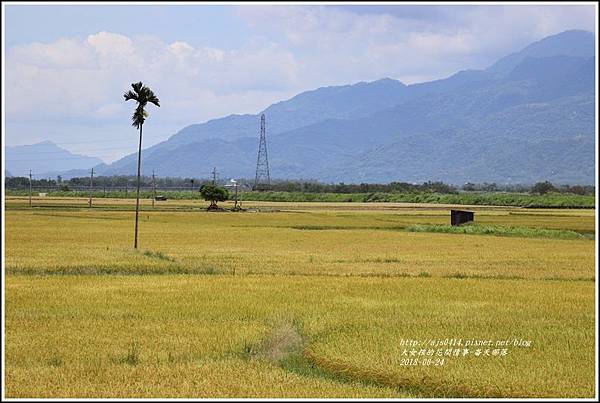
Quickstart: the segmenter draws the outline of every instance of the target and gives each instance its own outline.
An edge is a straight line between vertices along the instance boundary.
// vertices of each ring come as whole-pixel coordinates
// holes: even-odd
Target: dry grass
[[[172,204],[172,211],[145,211],[140,217],[140,251],[132,251],[133,212],[114,210],[117,203],[101,208],[9,208],[6,212],[6,397],[390,397],[497,396],[592,397],[594,392],[594,245],[593,241],[406,232],[407,225],[448,223],[448,210],[437,206],[355,206],[259,204],[254,207],[279,212],[211,213],[190,210],[194,205]],[[505,358],[452,357],[443,367],[409,367],[402,365],[402,339],[505,339],[515,337],[534,341],[532,348],[513,348]],[[479,209],[475,220],[498,226],[522,226],[594,233],[594,212],[511,209]]]
[[[289,322],[283,322],[272,327],[269,333],[263,341],[256,346],[248,345],[245,351],[249,358],[266,360],[272,363],[277,364],[293,355],[300,354],[304,346],[304,342],[302,337],[295,325]]]
[[[472,235],[409,233],[403,228],[414,223],[446,222],[447,215],[397,214],[386,212],[330,212],[326,211],[266,213],[148,212],[141,215],[140,232],[141,249],[148,254],[134,253],[131,248],[132,238],[131,213],[114,211],[10,211],[6,212],[6,271],[11,274],[166,274],[182,273],[213,274],[273,274],[351,276],[415,276],[425,273],[434,277],[452,276],[458,273],[467,276],[540,278],[593,279],[594,242],[587,240],[508,238]],[[575,226],[594,221],[594,216],[583,215],[579,217],[561,217],[573,221]],[[513,215],[492,216],[505,218],[512,224]],[[152,257],[147,254],[163,255],[168,259]]]
[[[254,277],[211,276],[8,276],[6,292],[6,374],[7,396],[104,396],[278,396],[443,396],[592,396],[594,384],[594,284],[590,282],[566,282],[416,278],[336,278],[268,276]],[[506,357],[449,358],[443,367],[402,367],[402,339],[454,338],[495,339],[522,338],[534,341],[531,348],[513,347]],[[316,370],[303,376],[300,371],[276,364],[303,343],[310,349],[304,353]],[[244,359],[249,346],[258,346],[257,355],[266,359]],[[291,325],[298,324],[304,340]],[[58,366],[51,363],[58,358],[62,364]]]

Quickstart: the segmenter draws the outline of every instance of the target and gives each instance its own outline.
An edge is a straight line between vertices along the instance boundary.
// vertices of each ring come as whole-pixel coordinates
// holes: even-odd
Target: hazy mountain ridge
[[[567,31],[533,43],[520,51],[501,59],[485,70],[463,70],[445,79],[407,86],[391,78],[345,86],[319,88],[272,105],[266,109],[269,159],[272,178],[314,179],[351,182],[372,181],[422,181],[438,179],[453,183],[493,181],[500,182],[531,182],[548,179],[559,182],[594,183],[595,111],[595,35],[584,31]],[[144,150],[142,168],[144,175],[156,171],[159,176],[206,176],[215,165],[223,177],[253,177],[256,160],[260,114],[254,115],[234,115],[186,127],[164,142]],[[100,174],[134,174],[137,155],[132,154],[112,164],[98,167]]]
[[[505,75],[511,71],[527,57],[545,57],[559,55],[575,57],[588,57],[595,56],[595,36],[593,33],[581,30],[570,30],[557,34],[546,37],[527,46],[520,51],[514,53],[504,57],[499,60],[487,69],[488,72],[497,76]]]
[[[45,176],[55,176],[55,174],[65,170],[76,169],[87,169],[102,164],[102,160],[98,158],[73,153],[57,145],[50,141],[44,141],[32,145],[12,146],[14,147],[7,146],[5,150],[5,167],[13,176],[28,176],[31,169],[34,174]]]

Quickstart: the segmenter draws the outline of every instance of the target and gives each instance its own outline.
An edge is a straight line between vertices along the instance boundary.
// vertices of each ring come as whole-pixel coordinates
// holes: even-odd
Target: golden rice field
[[[405,231],[410,224],[448,224],[450,206],[389,203],[243,203],[248,212],[204,213],[204,203],[190,201],[144,202],[140,220],[140,251],[133,251],[133,200],[95,200],[93,209],[86,208],[87,199],[36,198],[31,209],[26,198],[5,199],[6,397],[593,397],[595,392],[595,241],[595,211],[474,207],[476,221],[481,224],[573,231],[586,235],[580,239],[506,236],[412,232]],[[460,339],[462,346],[449,346]]]

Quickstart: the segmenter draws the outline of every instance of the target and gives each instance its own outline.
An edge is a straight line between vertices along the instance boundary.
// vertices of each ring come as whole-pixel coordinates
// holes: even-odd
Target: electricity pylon
[[[255,178],[254,189],[252,190],[269,190],[271,186],[267,150],[265,128],[265,116],[263,113],[261,117],[260,138],[259,145]]]

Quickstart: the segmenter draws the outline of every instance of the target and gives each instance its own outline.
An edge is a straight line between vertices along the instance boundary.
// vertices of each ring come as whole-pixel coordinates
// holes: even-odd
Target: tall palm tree
[[[136,204],[135,225],[134,248],[137,249],[138,241],[138,223],[139,205],[140,185],[141,163],[142,135],[142,127],[148,114],[145,109],[146,105],[150,102],[160,108],[159,100],[150,88],[143,85],[142,82],[132,83],[133,91],[129,90],[124,94],[125,101],[133,100],[137,102],[137,106],[132,117],[133,126],[139,129],[139,143],[137,169],[137,191]]]

